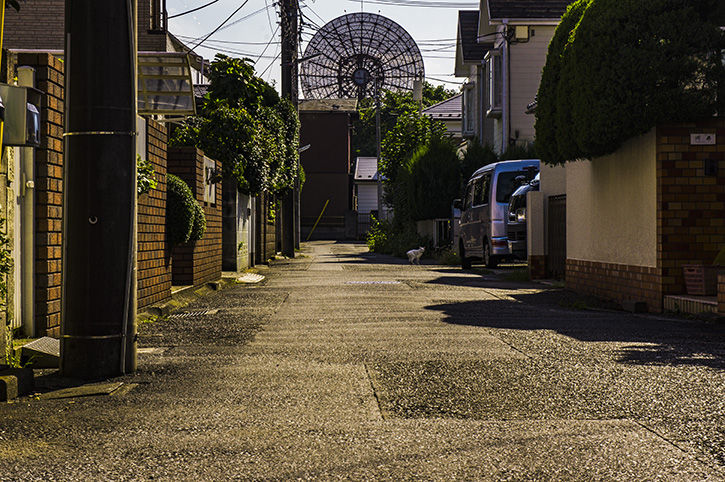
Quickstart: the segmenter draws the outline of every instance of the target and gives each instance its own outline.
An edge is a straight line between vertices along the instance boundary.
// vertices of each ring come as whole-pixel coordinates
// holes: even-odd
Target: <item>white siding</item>
[[[378,186],[373,184],[358,184],[357,188],[358,192],[358,213],[368,213],[372,210],[377,210],[377,202]]]
[[[511,107],[510,111],[511,121],[511,137],[515,139],[517,130],[519,142],[531,142],[535,139],[534,122],[534,116],[526,113],[527,105],[534,101],[540,84],[541,72],[545,64],[548,47],[556,27],[552,26],[532,26],[531,30],[534,34],[528,42],[510,45],[510,68],[511,90],[510,95]]]

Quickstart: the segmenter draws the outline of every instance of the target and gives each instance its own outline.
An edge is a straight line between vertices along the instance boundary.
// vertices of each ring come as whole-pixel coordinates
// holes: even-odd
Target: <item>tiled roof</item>
[[[377,172],[377,157],[358,157],[355,166],[354,181],[378,181]]]
[[[303,112],[354,112],[357,110],[357,99],[307,99],[299,101],[299,110]]]
[[[479,44],[477,39],[478,35],[479,11],[473,11],[461,10],[459,13],[459,29],[458,42],[461,47],[463,56],[462,60],[464,63],[475,62],[480,62],[484,57],[487,51],[492,47],[492,43]]]
[[[462,94],[459,94],[452,97],[425,109],[421,112],[429,117],[440,120],[449,120],[460,119],[462,116]]]
[[[571,0],[487,0],[491,19],[502,19],[506,18],[513,19],[560,19]]]

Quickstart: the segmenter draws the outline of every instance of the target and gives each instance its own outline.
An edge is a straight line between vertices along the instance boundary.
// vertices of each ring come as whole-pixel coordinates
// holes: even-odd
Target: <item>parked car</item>
[[[519,187],[512,195],[508,207],[507,236],[509,249],[513,257],[523,260],[527,260],[527,233],[526,200],[528,192],[539,191],[539,174],[537,173],[533,180],[529,181],[523,180],[524,184]]]
[[[539,170],[539,159],[505,161],[490,164],[479,169],[473,174],[467,184],[464,199],[456,201],[456,206],[461,209],[459,251],[462,268],[469,268],[474,260],[482,260],[487,267],[496,267],[500,261],[511,257],[507,239],[506,224],[508,204],[512,194],[521,185],[520,176],[529,176],[532,169]]]

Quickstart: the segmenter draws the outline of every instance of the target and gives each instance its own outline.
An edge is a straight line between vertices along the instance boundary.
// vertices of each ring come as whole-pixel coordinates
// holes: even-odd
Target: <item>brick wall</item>
[[[662,294],[680,294],[685,292],[682,266],[686,264],[711,264],[719,251],[725,244],[725,144],[725,119],[713,119],[702,122],[674,125],[665,125],[657,127],[657,145],[658,265],[662,270]],[[716,133],[716,145],[690,145],[690,135],[696,133]],[[717,174],[711,175],[705,171],[707,164],[717,166]]]
[[[205,234],[201,240],[174,247],[173,252],[173,285],[198,285],[203,283],[220,279],[222,270],[222,183],[215,184],[216,194],[216,201],[212,203],[204,202],[204,155],[202,151],[191,147],[175,147],[168,150],[168,172],[176,175],[187,183],[204,209],[207,224]],[[221,168],[220,162],[216,161],[217,170]]]
[[[147,159],[153,164],[158,184],[156,188],[138,198],[138,221],[137,226],[138,246],[137,261],[138,307],[140,308],[169,299],[171,295],[172,276],[171,269],[171,261],[165,231],[166,198],[167,146],[167,127],[150,119],[147,124]]]
[[[64,84],[64,64],[50,54],[18,54],[16,64],[30,66],[36,68],[36,87],[43,92],[41,99],[41,146],[36,150],[35,167],[35,273],[35,324],[38,335],[59,336],[60,330],[62,227],[63,185],[63,160]]]
[[[5,15],[4,40],[4,47],[11,49],[31,49],[64,50],[64,30],[65,4],[64,0],[34,0],[21,3],[21,10],[17,12],[11,8],[6,10]]]
[[[718,302],[718,312],[725,315],[725,271],[721,270],[718,276],[717,300]]]
[[[662,295],[660,281],[660,270],[656,268],[567,259],[566,266],[566,284],[568,288],[580,293],[588,294],[622,303],[628,301],[645,301],[649,312],[662,312]]]
[[[11,49],[25,49],[64,50],[64,36],[65,0],[32,0],[21,2],[21,8],[18,13],[13,9],[7,9],[5,14],[4,47]],[[163,33],[150,30],[151,22],[150,18],[151,6],[151,1],[159,3],[158,0],[138,0],[138,51],[166,51],[167,36]]]
[[[531,279],[543,279],[547,277],[547,272],[546,268],[547,264],[547,255],[528,255],[528,264],[529,274]]]

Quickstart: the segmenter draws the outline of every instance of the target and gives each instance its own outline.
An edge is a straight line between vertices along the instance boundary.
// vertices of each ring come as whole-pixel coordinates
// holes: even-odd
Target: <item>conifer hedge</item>
[[[718,92],[725,80],[722,54],[725,36],[713,14],[718,6],[718,0],[652,0],[645,2],[638,0],[582,0],[571,5],[558,28],[550,48],[539,91],[536,123],[538,152],[544,162],[555,164],[579,158],[591,158],[615,152],[627,139],[647,132],[658,123],[695,120],[724,112],[722,96],[718,99]]]

